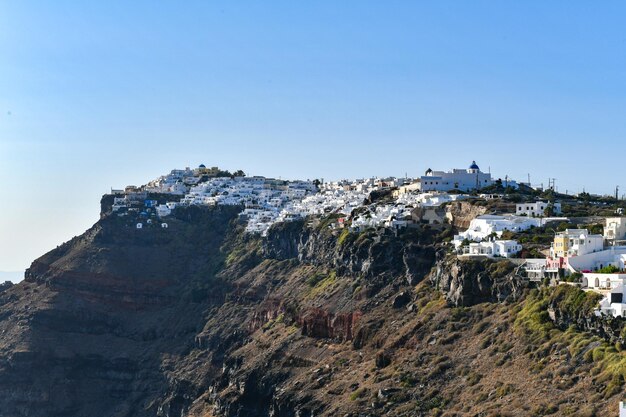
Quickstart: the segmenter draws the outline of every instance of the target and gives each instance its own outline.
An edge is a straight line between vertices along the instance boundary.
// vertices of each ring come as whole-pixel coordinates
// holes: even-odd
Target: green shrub
[[[360,398],[364,397],[366,395],[367,391],[365,388],[360,388],[350,394],[350,401],[355,401]]]
[[[613,265],[609,265],[607,266],[602,268],[597,271],[599,273],[608,274],[612,274],[620,272],[619,268]]]

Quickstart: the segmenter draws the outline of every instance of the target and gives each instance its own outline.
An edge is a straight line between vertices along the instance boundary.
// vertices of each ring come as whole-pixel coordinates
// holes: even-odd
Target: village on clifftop
[[[519,270],[531,281],[544,281],[574,285],[603,295],[597,310],[596,315],[626,316],[626,217],[622,217],[625,203],[617,197],[595,196],[586,193],[570,196],[557,193],[553,186],[545,189],[507,178],[494,180],[490,173],[483,172],[473,160],[467,169],[454,169],[448,172],[428,170],[420,178],[372,178],[326,182],[318,180],[286,180],[245,175],[241,170],[234,173],[203,165],[196,168],[175,169],[143,186],[128,186],[123,189],[111,189],[111,213],[130,222],[135,230],[153,227],[168,228],[167,218],[180,206],[241,206],[240,218],[246,232],[265,236],[273,225],[300,219],[327,217],[328,227],[357,233],[370,228],[386,228],[395,233],[422,225],[433,227],[454,222],[454,212],[472,207],[466,229],[450,238],[449,249],[458,257],[506,258],[519,265]]]

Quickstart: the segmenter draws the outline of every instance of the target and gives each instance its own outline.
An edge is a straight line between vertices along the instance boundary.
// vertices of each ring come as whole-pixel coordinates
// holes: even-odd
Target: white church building
[[[454,169],[450,172],[427,170],[424,176],[420,177],[420,187],[422,192],[433,191],[448,191],[455,190],[466,191],[477,190],[492,185],[493,181],[490,173],[483,173],[474,160],[468,169]]]

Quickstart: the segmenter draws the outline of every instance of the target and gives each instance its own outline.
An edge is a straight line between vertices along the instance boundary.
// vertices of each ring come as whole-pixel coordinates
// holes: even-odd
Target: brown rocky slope
[[[440,242],[451,233],[450,226],[424,227],[397,235],[377,230],[357,234],[329,230],[325,221],[296,222],[277,227],[264,239],[244,235],[237,221],[237,208],[177,209],[166,230],[156,227],[137,230],[120,218],[106,215],[89,231],[34,261],[25,281],[0,293],[0,416],[270,416],[275,417],[469,415],[612,415],[621,392],[620,371],[608,373],[604,358],[622,355],[591,334],[549,322],[539,308],[551,298],[547,291],[529,293],[524,282],[507,263],[460,262],[444,257]]]

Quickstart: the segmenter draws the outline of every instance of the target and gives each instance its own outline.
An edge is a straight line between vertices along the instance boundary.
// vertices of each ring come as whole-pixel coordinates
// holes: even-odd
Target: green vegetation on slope
[[[559,348],[577,363],[589,363],[593,366],[591,372],[596,383],[604,387],[601,391],[603,396],[607,398],[619,393],[626,377],[626,352],[622,351],[620,345],[615,346],[600,338],[589,333],[580,331],[573,325],[563,331],[557,328],[549,316],[548,308],[551,307],[571,317],[589,316],[597,306],[600,296],[595,293],[585,292],[576,287],[568,285],[561,285],[554,288],[543,288],[539,290],[532,290],[528,296],[518,314],[514,325],[517,332],[528,340],[534,348],[529,349],[529,354],[538,360],[536,370],[541,371],[547,353],[555,347]]]

